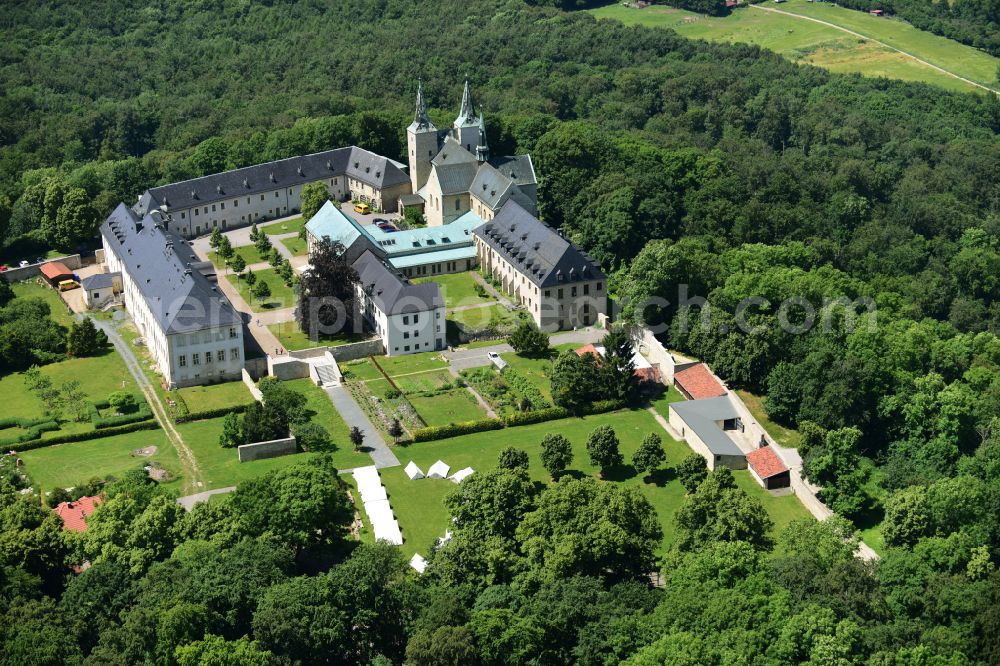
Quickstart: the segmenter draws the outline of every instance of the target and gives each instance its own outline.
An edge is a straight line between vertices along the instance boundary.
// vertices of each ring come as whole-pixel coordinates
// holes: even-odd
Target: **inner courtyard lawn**
[[[498,303],[462,310],[452,311],[447,314],[447,319],[463,326],[468,329],[475,330],[486,328],[492,321],[509,322],[515,320],[515,315],[502,305]]]
[[[440,286],[446,309],[470,305],[476,305],[491,302],[495,300],[488,295],[480,296],[475,289],[476,283],[472,272],[457,273],[417,278],[410,280],[416,284],[431,282]]]
[[[242,256],[247,266],[264,262],[268,260],[261,256],[255,245],[247,245],[233,248],[236,255]],[[218,268],[223,269],[226,263],[218,255],[215,251],[211,251],[208,256],[210,261]]]
[[[195,412],[234,407],[248,404],[254,400],[246,385],[241,381],[233,381],[224,383],[187,387],[178,389],[177,393],[184,401],[190,411]]]
[[[298,233],[305,225],[307,221],[301,216],[297,216],[288,219],[269,223],[258,227],[259,229],[264,231],[268,235],[278,235],[288,233]]]
[[[440,352],[424,352],[424,353],[395,356],[379,357],[377,361],[383,370],[391,377],[395,378],[400,375],[439,369],[446,369],[448,365],[441,357]]]
[[[57,291],[41,282],[40,279],[12,283],[11,286],[16,298],[39,298],[50,305],[50,315],[54,321],[68,328],[74,319],[70,310]]]
[[[296,236],[295,237],[285,238],[278,241],[284,245],[293,256],[302,256],[306,255],[308,250],[306,241]]]
[[[35,483],[36,490],[48,492],[57,487],[73,487],[83,484],[96,477],[103,478],[110,475],[118,477],[130,470],[155,462],[170,473],[173,479],[167,486],[180,488],[179,477],[182,469],[176,451],[161,430],[148,430],[79,442],[54,445],[19,453],[25,464],[25,470]],[[156,453],[148,457],[132,455],[134,451],[150,446],[157,446]]]
[[[238,289],[242,298],[255,310],[270,309],[290,307],[295,304],[295,295],[293,289],[284,283],[273,268],[270,268],[254,272],[258,281],[266,282],[272,295],[260,302],[251,296],[250,288],[245,279],[238,279],[236,275],[231,273],[225,277]]]
[[[452,383],[454,379],[448,371],[444,370],[431,370],[416,374],[401,376],[393,379],[402,392],[409,394],[417,392],[430,391],[436,390]]]
[[[472,394],[464,388],[458,388],[431,396],[406,396],[420,416],[428,426],[436,426],[459,422],[480,420],[487,417],[487,413],[476,401]]]
[[[286,350],[298,350],[307,349],[319,346],[337,346],[365,340],[371,337],[365,334],[341,333],[334,335],[320,335],[318,341],[311,340],[299,327],[295,320],[273,324],[269,324],[268,328],[279,340]]]

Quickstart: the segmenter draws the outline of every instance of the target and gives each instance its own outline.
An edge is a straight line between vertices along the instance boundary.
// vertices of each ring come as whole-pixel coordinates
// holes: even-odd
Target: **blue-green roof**
[[[465,259],[471,259],[476,257],[476,248],[473,246],[467,246],[421,253],[398,256],[388,258],[389,262],[397,269],[402,269],[435,262],[443,262],[460,260]]]
[[[339,241],[345,248],[350,246],[363,232],[362,225],[342,212],[340,208],[333,202],[327,201],[315,215],[306,223],[307,232],[318,239],[323,238],[328,238],[332,241]]]

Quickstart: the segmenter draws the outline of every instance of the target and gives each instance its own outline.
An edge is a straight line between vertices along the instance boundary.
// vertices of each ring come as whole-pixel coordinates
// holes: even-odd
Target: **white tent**
[[[442,479],[447,478],[450,466],[438,459],[428,470],[427,477],[430,478]]]
[[[380,522],[387,522],[394,519],[393,513],[389,501],[385,499],[383,500],[374,500],[365,502],[364,507],[372,524],[376,524]]]
[[[401,533],[397,522],[394,519],[390,522],[374,525],[373,529],[376,540],[382,540],[394,545],[402,545],[403,541]]]
[[[411,559],[409,563],[411,567],[421,574],[425,571],[427,564],[426,560],[419,554],[415,553]]]
[[[374,487],[365,489],[365,491],[361,492],[362,502],[367,505],[369,503],[373,501],[383,500],[387,500],[387,495],[384,486],[380,485]]]
[[[407,475],[411,480],[415,480],[424,478],[425,476],[418,466],[411,460],[407,465],[404,470]]]
[[[466,478],[471,475],[474,471],[472,467],[467,467],[453,474],[450,478],[454,483],[459,484]]]

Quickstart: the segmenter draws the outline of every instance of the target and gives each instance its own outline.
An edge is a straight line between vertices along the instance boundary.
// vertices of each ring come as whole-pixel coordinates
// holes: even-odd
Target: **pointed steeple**
[[[468,79],[465,82],[461,108],[458,116],[455,121],[454,126],[457,128],[475,126],[477,122],[474,107],[472,102],[471,89]]]
[[[476,157],[479,162],[485,162],[489,160],[489,149],[487,141],[485,124],[481,108],[478,119],[479,141],[476,148]]]
[[[422,88],[422,82],[418,81],[418,87],[416,100],[414,120],[410,127],[413,130],[436,130],[429,118],[426,104]]]

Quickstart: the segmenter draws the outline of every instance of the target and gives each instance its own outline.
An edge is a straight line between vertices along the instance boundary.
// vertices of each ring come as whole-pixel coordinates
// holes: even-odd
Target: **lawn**
[[[176,480],[181,472],[181,467],[176,451],[161,430],[150,430],[73,443],[55,445],[24,452],[18,455],[25,461],[25,469],[36,485],[36,489],[40,488],[47,492],[57,487],[71,487],[83,484],[95,477],[120,476],[129,470],[154,462],[170,472]],[[156,452],[150,457],[135,456],[132,451],[149,446],[157,446]],[[175,480],[171,485],[178,485]]]
[[[241,380],[217,384],[180,388],[177,392],[187,406],[189,411],[195,412],[234,407],[248,404],[254,400],[246,385]]]
[[[293,237],[282,239],[279,242],[283,244],[293,256],[303,256],[307,254],[308,249],[306,241],[296,236]]]
[[[478,404],[472,394],[464,388],[459,388],[431,396],[406,396],[420,416],[428,426],[436,426],[459,422],[480,420],[488,417],[484,409]]]
[[[255,310],[291,307],[295,304],[295,295],[291,287],[285,285],[273,268],[270,268],[254,272],[258,281],[263,281],[267,283],[271,292],[271,296],[262,302],[254,300],[250,294],[250,288],[245,280],[237,278],[235,274],[230,273],[226,277],[238,290],[242,298]]]
[[[339,365],[341,370],[349,379],[360,381],[368,381],[381,379],[383,376],[372,362],[368,359],[362,359]]]
[[[495,467],[498,453],[506,446],[514,445],[529,452],[531,477],[539,481],[548,481],[548,474],[542,467],[539,455],[541,439],[548,433],[557,432],[567,437],[573,445],[574,459],[570,473],[575,476],[596,474],[597,469],[590,465],[586,451],[586,438],[597,425],[611,424],[621,441],[621,451],[626,461],[630,460],[642,439],[651,431],[661,435],[667,456],[666,468],[675,465],[691,451],[688,447],[671,439],[646,410],[637,409],[581,418],[574,418],[411,445],[396,452],[403,465],[412,459],[424,471],[439,458],[456,470],[469,466],[481,472]],[[429,479],[409,482],[405,477],[397,482],[387,475],[390,500],[406,536],[413,534],[404,545],[404,552],[426,551],[427,537],[442,535],[448,524],[447,515],[439,503],[444,492],[439,486],[450,487],[452,482]],[[673,542],[675,531],[673,516],[683,500],[684,489],[669,470],[662,471],[647,483],[628,464],[609,472],[609,480],[639,487],[657,511],[663,526],[664,536],[661,553]],[[777,525],[783,525],[793,518],[809,516],[794,496],[775,498],[758,486],[745,471],[736,474],[738,484],[761,501]],[[417,492],[417,486],[428,486],[427,492]],[[394,491],[401,493],[400,500],[393,496]]]
[[[259,226],[259,229],[264,231],[268,235],[277,235],[289,233],[299,233],[305,225],[307,221],[301,215],[296,217]]]
[[[763,407],[763,397],[755,395],[747,391],[737,389],[738,394],[756,420],[760,423],[775,442],[784,447],[797,448],[801,442],[801,434],[796,430],[782,426],[772,421],[767,415]]]
[[[654,410],[664,418],[669,420],[669,403],[684,401],[686,399],[678,390],[675,386],[671,385],[666,390],[651,401]]]
[[[248,245],[233,248],[235,253],[243,258],[247,266],[269,261],[266,258],[262,257],[254,245]],[[225,262],[214,251],[210,251],[208,256],[210,261],[218,268],[224,268]]]
[[[431,370],[446,369],[448,365],[441,357],[440,352],[425,352],[423,353],[389,357],[378,357],[377,362],[390,377],[396,378],[397,376]]]
[[[670,28],[687,37],[722,42],[746,42],[768,48],[795,60],[812,64],[840,72],[855,72],[870,76],[879,76],[931,83],[948,89],[969,91],[979,89],[891,49],[850,34],[836,27],[755,7],[740,8],[727,17],[713,17],[664,6],[649,7],[639,10],[614,4],[591,10],[597,17],[618,19],[626,23]],[[972,80],[987,84],[993,83],[999,60],[980,51],[917,29],[900,20],[874,17],[863,12],[841,8],[825,3],[790,0],[775,8],[793,14],[820,19],[877,40]]]
[[[307,349],[319,346],[337,346],[369,339],[370,335],[349,333],[345,332],[330,336],[321,335],[318,341],[313,341],[301,330],[295,321],[289,321],[275,324],[269,324],[268,327],[281,343],[286,350],[298,350]]]
[[[12,283],[11,286],[16,298],[40,298],[49,304],[52,318],[58,323],[68,328],[74,319],[71,312],[56,290],[35,279],[21,282]]]
[[[306,406],[310,413],[309,417],[311,421],[319,424],[326,428],[337,448],[332,454],[334,463],[339,469],[346,469],[370,464],[370,458],[366,453],[354,451],[349,439],[350,424],[347,424],[333,405],[326,393],[309,379],[304,378],[285,382],[289,387],[305,395],[307,399]]]
[[[463,326],[468,329],[475,330],[486,328],[488,324],[495,319],[505,322],[513,320],[515,316],[499,303],[457,311],[452,311],[447,314],[447,319]]]
[[[449,310],[456,307],[487,303],[495,301],[489,296],[479,296],[474,288],[478,284],[474,278],[472,272],[457,273],[412,279],[412,282],[417,284],[431,282],[439,285],[445,302],[445,307]]]
[[[556,346],[552,348],[554,352],[550,358],[530,358],[511,352],[501,354],[501,358],[507,362],[510,367],[515,369],[531,383],[538,388],[548,401],[552,402],[551,389],[551,384],[549,376],[555,358],[562,352],[578,348],[580,345],[576,343],[569,343]]]
[[[401,390],[406,393],[412,393],[437,390],[454,381],[454,377],[446,370],[431,370],[423,372],[404,376],[394,380]]]

